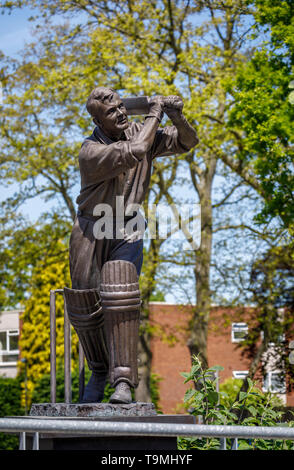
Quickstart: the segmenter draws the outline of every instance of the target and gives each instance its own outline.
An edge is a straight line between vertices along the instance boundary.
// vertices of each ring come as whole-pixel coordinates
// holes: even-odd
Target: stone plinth
[[[58,417],[63,420],[79,419],[85,421],[137,422],[152,423],[156,423],[195,424],[195,417],[190,415],[164,415],[156,414],[153,404],[136,403],[129,405],[113,405],[109,408],[110,404],[78,404],[80,405],[58,403],[60,404],[45,404],[33,405],[31,411],[29,418],[33,418],[37,420],[50,420]],[[132,450],[137,451],[177,451],[177,437],[147,436],[103,436],[69,435],[54,433],[39,432],[39,440],[40,450],[72,450],[127,451]],[[81,412],[85,413],[94,412],[96,408],[101,413],[103,409],[108,411],[112,410],[117,415],[103,415],[99,414],[95,416],[81,416]],[[147,415],[139,415],[125,416],[119,413],[119,411],[137,413],[147,412],[148,408],[154,414]],[[26,449],[32,449],[33,443],[33,437],[32,433],[27,433],[26,440]],[[61,411],[73,414],[65,416],[51,414]],[[41,415],[37,414],[46,411],[52,415]]]
[[[195,423],[195,417],[188,415],[163,415],[157,414],[154,404],[150,403],[135,402],[127,405],[123,404],[97,403],[83,404],[52,403],[33,404],[31,408],[29,418],[34,418],[40,420],[50,420],[53,418],[59,418],[63,420],[79,419],[89,421],[141,422],[152,423]],[[177,437],[145,436],[104,436],[66,435],[55,433],[45,433],[41,432],[39,436],[40,450],[90,450],[111,451],[117,450],[121,451],[136,450],[152,450],[160,451],[164,450],[173,451],[177,450]],[[31,449],[33,444],[33,434],[27,433],[26,439],[27,449]]]
[[[153,403],[134,402],[130,404],[93,403],[87,404],[50,403],[38,404],[32,404],[30,412],[30,416],[55,417],[77,417],[81,418],[100,417],[141,417],[156,416],[156,410]]]

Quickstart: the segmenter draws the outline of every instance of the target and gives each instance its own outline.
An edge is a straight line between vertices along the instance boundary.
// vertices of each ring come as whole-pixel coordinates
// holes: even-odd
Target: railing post
[[[50,293],[50,391],[51,403],[56,403],[56,306],[55,299],[56,295],[54,290],[51,290]]]
[[[33,437],[33,441],[32,450],[39,450],[39,433],[37,432],[35,432]]]
[[[65,398],[65,403],[71,403],[72,399],[71,380],[71,326],[68,317],[65,300],[64,302],[64,376]]]
[[[220,450],[226,450],[226,438],[220,438]]]
[[[26,434],[25,432],[21,432],[19,438],[19,450],[26,450]]]
[[[233,441],[232,445],[231,450],[238,450],[238,438],[235,438]]]
[[[51,403],[56,403],[56,293],[62,293],[64,302],[64,379],[65,403],[71,403],[72,399],[71,368],[71,325],[68,316],[64,296],[63,289],[58,289],[50,291],[50,359],[51,399]],[[84,352],[81,344],[79,341],[79,400],[81,401],[83,395],[85,379],[84,358]]]

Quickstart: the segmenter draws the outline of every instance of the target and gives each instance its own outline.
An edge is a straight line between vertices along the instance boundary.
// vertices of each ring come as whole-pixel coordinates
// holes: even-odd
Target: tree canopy
[[[250,266],[262,254],[249,251],[258,240],[264,253],[272,246],[289,246],[293,232],[293,108],[291,91],[293,84],[293,1],[245,0],[139,0],[100,1],[78,0],[51,1],[37,0],[3,0],[0,5],[7,12],[27,5],[35,10],[35,35],[31,44],[26,47],[19,58],[1,57],[0,79],[3,85],[5,98],[1,118],[0,174],[4,185],[17,184],[19,189],[14,196],[3,202],[1,215],[4,226],[0,262],[0,268],[4,283],[0,293],[7,304],[26,299],[22,285],[28,288],[35,263],[39,264],[44,253],[50,254],[53,260],[65,259],[65,252],[60,253],[60,245],[55,240],[68,240],[70,225],[75,216],[75,196],[78,190],[78,153],[81,142],[91,129],[91,121],[85,110],[86,99],[93,86],[107,84],[125,95],[179,94],[183,97],[185,114],[198,133],[201,143],[192,151],[177,157],[166,157],[155,162],[147,201],[181,204],[186,201],[201,204],[201,246],[185,254],[179,244],[175,246],[161,240],[152,240],[146,249],[148,263],[144,267],[145,276],[141,282],[146,306],[156,288],[157,280],[165,275],[168,294],[174,288],[163,266],[181,265],[191,281],[193,294],[186,288],[191,299],[195,303],[189,343],[191,354],[200,354],[205,365],[207,330],[211,302],[223,289],[227,279],[237,279],[240,272],[250,278]],[[16,230],[21,204],[38,196],[57,201],[51,214],[45,213],[35,226],[24,220],[22,229]],[[240,281],[238,288],[243,299],[249,291],[248,286]],[[229,248],[229,239],[237,240],[235,248]],[[236,252],[244,244],[246,255]],[[18,251],[23,232],[24,242]],[[181,276],[179,283],[187,287]]]

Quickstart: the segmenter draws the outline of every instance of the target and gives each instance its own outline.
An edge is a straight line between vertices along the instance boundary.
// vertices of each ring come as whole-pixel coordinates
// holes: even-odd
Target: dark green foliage
[[[24,414],[24,411],[21,407],[21,393],[20,380],[18,377],[17,379],[0,377],[0,417],[6,417],[19,416]],[[18,435],[0,433],[0,450],[14,450],[18,449],[19,443],[19,439]]]
[[[258,179],[260,187],[259,192],[263,196],[265,205],[257,220],[263,222],[278,216],[282,220],[284,227],[293,230],[293,211],[294,207],[293,190],[294,181],[293,170],[293,95],[291,91],[293,86],[294,42],[294,9],[292,0],[247,0],[253,7],[255,21],[255,26],[252,30],[256,39],[263,37],[267,40],[260,42],[249,60],[239,64],[231,92],[234,99],[234,104],[229,112],[229,127],[243,130],[242,143],[239,148],[238,155],[240,165],[254,171]]]
[[[159,383],[162,379],[160,376],[154,373],[151,373],[150,380],[150,388],[151,400],[155,407],[158,414],[162,414],[161,408],[159,406],[160,395],[159,394]]]
[[[50,403],[50,374],[44,374],[37,383],[34,389],[32,396],[32,403]],[[58,368],[56,375],[56,402],[64,402],[64,370]],[[78,374],[75,369],[72,374],[72,391],[73,401],[78,402]]]

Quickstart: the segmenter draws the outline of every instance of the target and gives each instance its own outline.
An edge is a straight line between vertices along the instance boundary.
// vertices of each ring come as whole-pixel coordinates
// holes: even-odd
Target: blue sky
[[[26,8],[13,10],[10,15],[8,14],[0,15],[0,49],[5,55],[16,58],[20,50],[24,48],[26,42],[29,42],[31,38],[32,24],[29,20],[33,13],[33,10]],[[41,198],[34,198],[22,206],[22,214],[27,216],[33,221],[37,219],[41,213],[56,204],[54,201],[46,202]],[[12,196],[14,192],[18,190],[18,184],[14,184],[8,187],[0,186],[0,200],[5,200],[8,196]]]
[[[22,49],[26,41],[30,40],[30,32],[33,24],[29,20],[29,18],[32,14],[32,10],[25,8],[22,9],[18,9],[14,11],[10,14],[6,14],[0,15],[0,49],[3,53],[7,55],[12,56],[16,55],[19,50]]]

